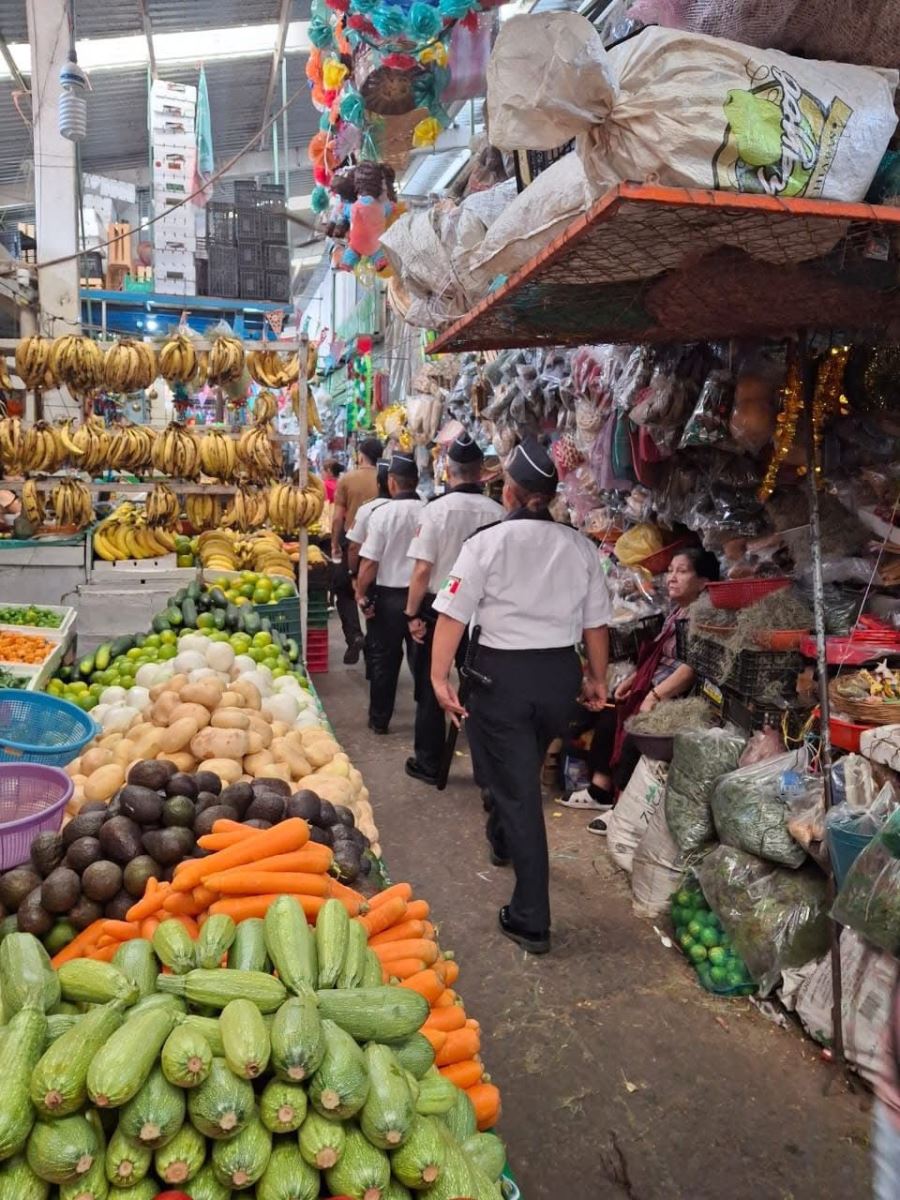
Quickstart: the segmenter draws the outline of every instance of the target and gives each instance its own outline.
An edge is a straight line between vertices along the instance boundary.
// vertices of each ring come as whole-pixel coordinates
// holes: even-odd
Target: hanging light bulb
[[[73,142],[81,142],[85,140],[87,132],[87,107],[86,96],[88,85],[87,76],[77,62],[74,50],[69,52],[69,59],[60,72],[61,93],[58,112],[59,130],[61,136]]]

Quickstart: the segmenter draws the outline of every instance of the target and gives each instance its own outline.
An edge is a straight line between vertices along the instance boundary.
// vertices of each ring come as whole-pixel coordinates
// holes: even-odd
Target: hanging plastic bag
[[[776,988],[782,970],[800,967],[824,954],[829,946],[828,889],[826,876],[811,862],[794,871],[774,865],[730,846],[717,846],[695,869],[705,896],[764,995]]]
[[[728,435],[728,423],[734,398],[734,379],[731,372],[721,367],[710,372],[703,385],[693,411],[687,422],[678,447],[708,446],[724,440]]]
[[[674,738],[673,756],[666,788],[665,807],[669,829],[682,851],[689,853],[697,851],[714,840],[715,832],[710,806],[712,790],[720,777],[735,770],[745,742],[743,735],[728,730],[714,729],[677,733]]]
[[[888,819],[881,830],[855,859],[836,898],[832,914],[835,920],[854,929],[869,941],[896,956],[900,950],[900,811],[895,811]]]
[[[452,101],[466,100],[485,95],[488,63],[490,58],[492,34],[494,23],[493,14],[479,13],[472,28],[464,22],[457,22],[451,34],[448,59],[450,82],[441,94],[441,104],[445,105]]]
[[[759,454],[771,441],[775,430],[776,390],[771,380],[760,373],[742,372],[735,385],[728,429],[732,440],[738,448],[754,455]]]
[[[654,524],[644,523],[635,526],[620,537],[615,543],[615,555],[620,562],[630,566],[635,565],[663,548],[663,539],[661,531]]]
[[[721,842],[770,861],[794,868],[800,867],[806,859],[806,851],[792,837],[787,826],[787,800],[811,790],[819,792],[819,780],[813,780],[809,790],[799,773],[806,765],[806,750],[800,750],[751,766],[738,769],[720,778],[711,796],[711,809],[715,830]]]

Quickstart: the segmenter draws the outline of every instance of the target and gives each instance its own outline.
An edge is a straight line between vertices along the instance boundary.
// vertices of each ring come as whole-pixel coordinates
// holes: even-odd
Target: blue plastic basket
[[[78,756],[84,746],[100,733],[99,726],[90,716],[75,705],[43,693],[30,693],[2,688],[0,692],[0,763],[32,762],[60,767],[64,767]]]
[[[855,860],[874,838],[873,833],[861,834],[835,827],[829,827],[826,831],[826,840],[832,865],[836,887],[840,889]]]

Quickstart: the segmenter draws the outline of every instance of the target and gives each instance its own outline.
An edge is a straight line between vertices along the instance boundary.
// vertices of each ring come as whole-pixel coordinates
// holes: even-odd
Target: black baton
[[[481,626],[475,625],[470,637],[464,662],[460,670],[459,702],[463,708],[474,684],[489,686],[491,682],[489,678],[476,670],[473,665],[481,634]],[[438,770],[436,787],[439,792],[446,789],[461,725],[462,717],[458,726],[452,720],[446,738],[443,756]]]

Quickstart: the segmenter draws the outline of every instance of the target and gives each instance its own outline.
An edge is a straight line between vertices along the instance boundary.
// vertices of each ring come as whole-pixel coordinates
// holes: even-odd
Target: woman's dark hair
[[[720,578],[720,569],[718,559],[714,553],[697,546],[691,546],[677,551],[673,558],[683,557],[687,559],[697,576],[711,582],[718,582]]]
[[[345,468],[339,460],[331,458],[323,463],[323,473],[327,473],[333,478],[338,478]]]

